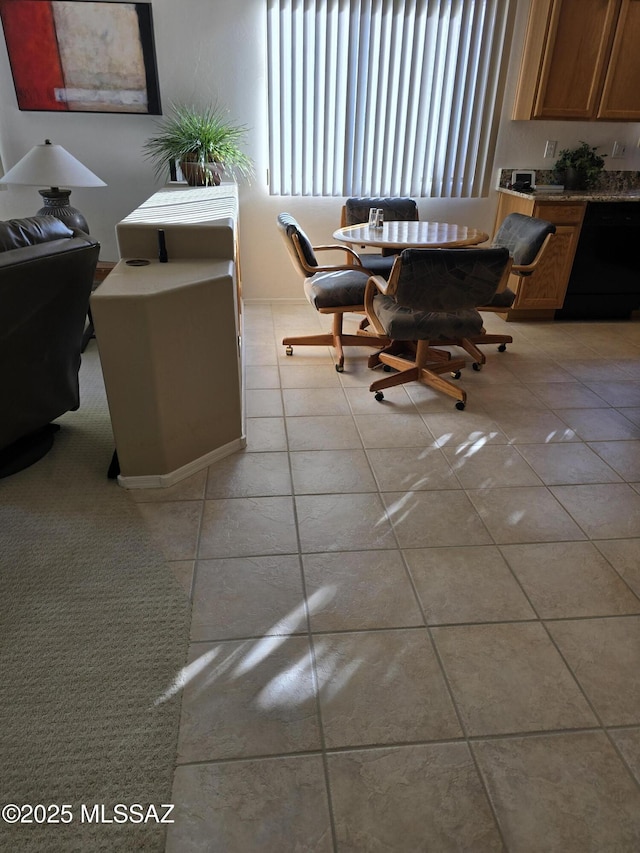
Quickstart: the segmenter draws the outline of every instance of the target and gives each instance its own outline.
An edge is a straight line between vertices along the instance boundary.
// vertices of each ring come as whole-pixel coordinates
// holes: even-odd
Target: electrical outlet
[[[623,142],[615,141],[612,146],[611,157],[614,158],[624,158],[626,154],[626,146]]]
[[[546,158],[550,158],[555,157],[556,153],[557,145],[557,141],[547,140],[545,145],[544,156]]]

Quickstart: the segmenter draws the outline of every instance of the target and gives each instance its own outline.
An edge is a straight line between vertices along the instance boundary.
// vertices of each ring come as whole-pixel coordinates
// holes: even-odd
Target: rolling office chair
[[[404,197],[354,197],[347,199],[342,208],[341,219],[341,227],[368,222],[370,208],[381,208],[384,212],[384,221],[410,221],[419,219],[418,208],[416,203],[413,199]],[[388,278],[395,258],[397,254],[391,250],[384,250],[380,253],[367,253],[361,256],[363,262],[372,273]]]
[[[522,277],[531,275],[539,263],[556,230],[556,226],[545,220],[513,212],[505,217],[492,242],[492,247],[502,247],[508,250],[513,263],[509,273]],[[499,352],[505,352],[507,344],[514,342],[512,336],[504,334],[484,334],[462,338],[451,342],[461,347],[473,357],[473,369],[479,370],[486,361],[486,355],[478,348],[478,344],[497,343]],[[510,308],[516,297],[516,293],[508,287],[508,276],[505,276],[493,298],[489,303],[477,306],[479,311],[500,313],[505,312]]]
[[[345,313],[364,313],[364,293],[371,271],[363,266],[356,252],[344,246],[331,245],[313,246],[295,219],[289,213],[281,213],[276,220],[294,266],[303,275],[305,296],[320,314],[333,314],[333,327],[330,333],[307,336],[287,337],[283,339],[287,355],[293,355],[293,346],[334,346],[338,357],[335,367],[339,373],[344,370],[344,346],[367,346],[379,348],[386,346],[389,342],[387,336],[369,333],[361,327],[355,335],[343,333],[343,318]],[[315,253],[325,250],[348,252],[353,263],[346,265],[320,266]]]
[[[511,263],[508,248],[404,249],[395,261],[388,282],[382,276],[372,276],[368,281],[365,296],[365,311],[372,327],[378,334],[391,339],[391,344],[369,361],[370,366],[381,363],[399,371],[370,384],[370,389],[379,401],[384,399],[382,389],[414,381],[420,382],[457,399],[456,408],[463,410],[466,404],[466,392],[439,374],[451,371],[457,379],[465,363],[464,359],[450,359],[448,353],[442,353],[431,347],[463,339],[479,339],[483,334],[483,321],[475,305],[490,303],[501,281],[508,273]]]

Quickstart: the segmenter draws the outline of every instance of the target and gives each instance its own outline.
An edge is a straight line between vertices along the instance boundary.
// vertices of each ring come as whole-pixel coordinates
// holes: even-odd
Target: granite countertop
[[[521,192],[503,187],[498,187],[498,192],[522,198],[534,199],[538,201],[581,202],[590,202],[594,201],[601,202],[640,201],[640,189],[614,190],[616,189],[577,191],[573,190],[545,192],[544,185],[538,185],[533,192]]]

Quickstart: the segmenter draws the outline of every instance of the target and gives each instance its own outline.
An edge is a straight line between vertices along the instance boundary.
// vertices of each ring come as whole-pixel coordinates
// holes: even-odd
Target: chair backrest
[[[417,203],[412,198],[398,197],[355,197],[347,199],[342,210],[342,216],[341,227],[368,222],[370,208],[374,207],[384,209],[384,219],[390,221],[404,221],[419,220]]]
[[[313,270],[318,264],[312,244],[293,216],[287,213],[280,213],[277,218],[277,223],[292,261],[296,269],[306,277],[310,277],[314,274]]]
[[[417,311],[451,313],[484,305],[491,300],[511,260],[507,248],[404,249],[395,262],[389,281],[388,293],[393,296],[398,304]]]
[[[514,264],[521,265],[529,265],[535,260],[548,235],[555,233],[556,229],[555,225],[545,220],[517,213],[513,213],[506,216],[495,235],[491,246],[507,248]]]

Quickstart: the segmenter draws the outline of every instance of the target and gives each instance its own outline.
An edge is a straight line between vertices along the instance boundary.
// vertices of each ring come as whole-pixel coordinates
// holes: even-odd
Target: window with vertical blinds
[[[410,195],[416,197],[474,197],[488,194],[503,82],[503,59],[510,0],[268,0],[268,82],[270,137],[270,192],[275,195],[340,196]]]

